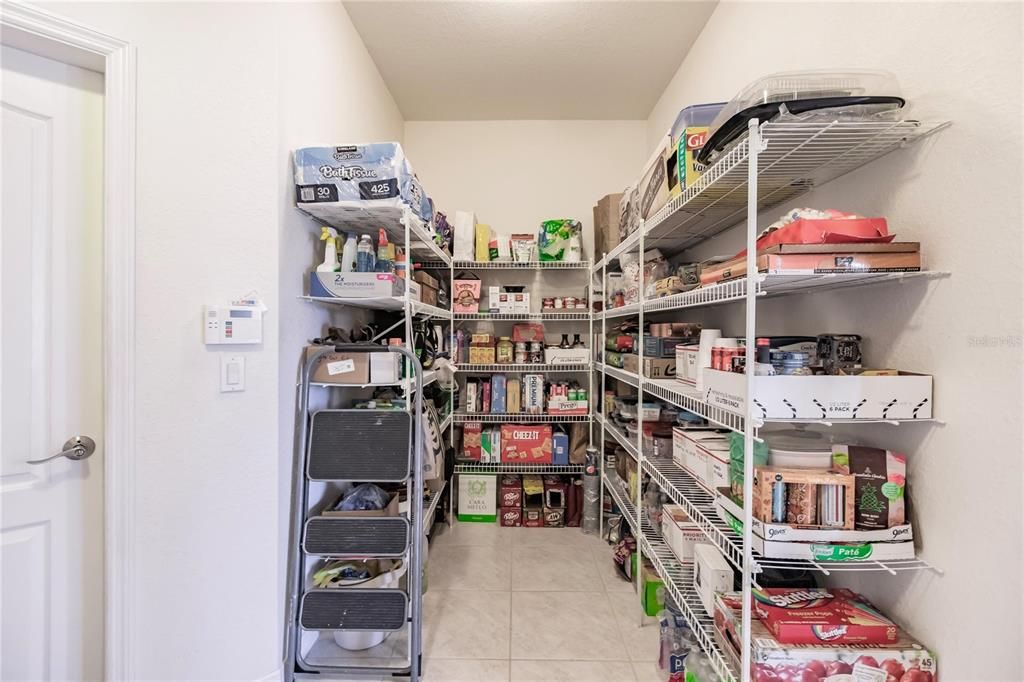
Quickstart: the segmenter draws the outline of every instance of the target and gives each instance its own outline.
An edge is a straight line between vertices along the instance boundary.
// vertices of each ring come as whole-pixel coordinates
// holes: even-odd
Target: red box
[[[502,450],[501,461],[519,463],[552,463],[552,425],[503,424],[501,428],[501,446]]]
[[[520,476],[506,475],[501,478],[499,489],[499,503],[502,508],[521,508],[523,501],[523,490]]]
[[[544,517],[544,523],[545,527],[564,527],[565,523],[565,508],[554,508],[544,507],[543,511]]]
[[[884,644],[784,644],[778,641],[756,616],[751,622],[751,678],[777,680],[786,679],[846,679],[857,663],[873,671],[885,671],[888,680],[913,680],[917,682],[937,682],[937,661],[935,655],[900,629],[896,642]],[[732,661],[736,668],[740,669],[741,617],[742,594],[737,592],[716,594],[714,614],[715,638],[727,659]],[[904,675],[912,670],[921,671],[909,678]],[[813,672],[813,676],[803,676],[805,671]]]
[[[453,312],[462,312],[475,313],[479,312],[479,307],[481,287],[481,280],[477,279],[456,279],[454,282],[454,291],[452,297],[452,308]]]
[[[544,516],[542,508],[524,508],[522,511],[522,525],[526,527],[544,527]]]
[[[766,588],[753,591],[752,604],[756,615],[780,642],[788,644],[888,644],[898,640],[898,627],[861,596],[847,589],[797,588]]]
[[[480,461],[482,450],[481,438],[483,427],[482,422],[466,422],[463,426],[463,457],[469,460]]]
[[[523,510],[520,508],[512,508],[504,507],[500,509],[499,514],[500,525],[504,527],[518,527],[523,525]]]

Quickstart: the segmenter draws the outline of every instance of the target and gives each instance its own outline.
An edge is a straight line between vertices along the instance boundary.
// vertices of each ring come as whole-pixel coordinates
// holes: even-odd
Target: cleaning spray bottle
[[[341,262],[341,272],[354,272],[357,268],[357,243],[355,233],[349,232],[343,248]]]
[[[338,233],[334,228],[326,227],[322,227],[322,231],[320,240],[326,242],[325,247],[325,255],[324,262],[316,267],[316,272],[337,272],[340,268],[337,251]]]
[[[377,272],[392,272],[394,268],[394,245],[389,243],[388,236],[385,229],[379,228],[376,268]]]

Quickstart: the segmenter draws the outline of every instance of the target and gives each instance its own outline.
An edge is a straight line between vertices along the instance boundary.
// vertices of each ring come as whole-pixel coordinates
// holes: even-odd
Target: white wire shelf
[[[444,268],[450,267],[451,259],[435,242],[432,234],[420,219],[408,207],[384,206],[374,201],[344,201],[340,202],[297,202],[297,208],[317,221],[345,232],[357,232],[376,236],[380,228],[385,229],[389,239],[399,246],[405,243],[405,221],[409,222],[410,243],[407,247],[412,256],[412,260],[429,260],[443,263]]]
[[[606,466],[602,473],[605,483],[604,487],[609,493],[617,506],[622,513],[623,517],[635,536],[639,535],[636,526],[636,506],[632,503],[631,498],[625,489],[624,484],[616,473],[609,472]]]
[[[445,481],[440,489],[433,492],[429,499],[424,500],[424,524],[425,530],[429,530],[436,511],[438,507],[440,500],[447,485],[447,481]]]
[[[611,434],[612,436],[634,460],[639,461],[638,453],[635,441],[631,439],[610,419],[606,419],[599,413],[595,415],[598,422],[603,424],[606,432]]]
[[[621,317],[625,317],[639,314],[642,307],[642,303],[638,302],[615,308],[611,308],[595,314],[595,317],[602,319],[611,319]]]
[[[682,506],[691,520],[697,524],[710,543],[716,546],[738,571],[742,572],[743,559],[742,538],[720,519],[715,510],[714,495],[702,487],[694,477],[680,467],[670,458],[645,458],[643,468],[674,503]]]
[[[759,212],[787,202],[834,179],[868,164],[913,140],[919,139],[946,126],[946,122],[934,123],[905,120],[880,122],[857,122],[837,121],[821,123],[770,122],[760,125],[763,147],[758,156],[757,208]],[[750,153],[750,136],[745,134],[737,144],[706,170],[695,183],[669,202],[599,261],[595,268],[617,261],[622,254],[636,249],[643,233],[645,249],[658,248],[668,255],[687,249],[729,228],[745,218],[748,204],[747,165]]]
[[[298,297],[309,302],[356,307],[368,309],[391,311],[403,311],[405,306],[405,299],[401,297],[342,298],[302,296]],[[409,302],[413,315],[427,318],[452,319],[452,313],[439,307],[413,300]]]
[[[453,413],[449,413],[442,421],[440,427],[440,431],[443,432],[447,430],[451,425],[453,421]]]
[[[452,263],[452,268],[458,270],[581,270],[589,270],[592,265],[590,261],[567,262],[563,261],[496,261],[486,262],[457,260]]]
[[[310,382],[311,386],[326,388],[372,388],[387,387],[404,388],[405,383],[402,381],[399,382],[383,383],[369,383],[363,384],[347,383]],[[437,374],[436,370],[425,370],[423,374],[423,388],[437,381]],[[413,393],[416,389],[416,384],[414,379],[410,379],[410,389]]]
[[[564,363],[554,364],[536,363],[514,364],[498,363],[494,364],[458,364],[455,370],[460,373],[520,372],[544,372],[548,373],[557,372],[576,373],[589,371],[593,366],[588,363]]]
[[[571,415],[512,413],[503,414],[483,413],[469,413],[458,411],[453,414],[455,423],[476,422],[517,424],[515,423],[554,423],[585,422],[590,421],[592,415]]]
[[[634,387],[639,387],[639,377],[634,373],[602,363],[595,363],[595,369],[604,373],[616,379],[624,382]]]
[[[563,321],[587,321],[591,319],[590,313],[586,310],[578,310],[570,312],[542,312],[520,313],[491,313],[487,312],[469,313],[453,313],[453,319],[458,320],[489,321],[524,321],[537,320],[554,322]]]
[[[580,464],[561,465],[545,464],[528,464],[506,463],[456,463],[455,468],[455,473],[522,473],[545,474],[582,474],[584,470],[584,465]]]
[[[693,587],[694,571],[692,564],[681,564],[668,546],[658,538],[645,532],[639,538],[643,556],[651,560],[657,572],[662,579],[669,594],[684,616],[704,652],[712,662],[720,680],[731,682],[741,679],[736,669],[729,663],[720,650],[714,637],[714,618],[707,614],[698,594]]]

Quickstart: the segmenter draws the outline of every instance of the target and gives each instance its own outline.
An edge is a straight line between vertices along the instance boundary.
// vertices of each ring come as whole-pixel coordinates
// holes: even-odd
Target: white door
[[[3,46],[2,51],[2,223],[0,236],[0,517],[2,537],[0,564],[0,680],[71,680],[103,678],[104,633],[103,568],[103,384],[102,333],[103,75]],[[60,452],[66,440],[79,435],[95,438],[96,450],[89,458],[76,461],[63,457],[35,465],[27,463]]]

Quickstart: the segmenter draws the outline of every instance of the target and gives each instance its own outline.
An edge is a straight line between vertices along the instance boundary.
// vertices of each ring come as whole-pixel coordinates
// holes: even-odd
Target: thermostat
[[[206,344],[257,344],[262,343],[262,311],[259,307],[247,306],[208,306],[204,306],[204,331]]]

